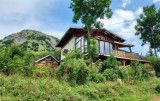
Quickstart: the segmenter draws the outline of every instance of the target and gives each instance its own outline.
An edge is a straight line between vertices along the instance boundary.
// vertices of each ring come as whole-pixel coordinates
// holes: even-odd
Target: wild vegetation
[[[156,77],[151,77],[148,73],[151,66],[143,65],[136,61],[132,61],[131,66],[126,68],[121,67],[120,63],[116,59],[114,56],[110,56],[106,61],[99,60],[94,66],[91,70],[91,64],[88,63],[89,58],[83,55],[80,49],[72,51],[65,55],[66,57],[62,63],[60,64],[59,68],[55,69],[48,67],[36,67],[34,64],[35,58],[34,54],[28,52],[24,54],[24,50],[23,52],[21,48],[15,45],[8,49],[1,49],[0,52],[3,54],[0,54],[0,78],[2,82],[0,84],[2,92],[0,94],[2,101],[15,100],[74,100],[111,100],[109,101],[116,100],[127,100],[138,101],[136,100],[144,101],[148,101],[154,99],[159,99],[160,94],[159,89],[160,79]],[[42,54],[38,57],[44,56],[46,54]],[[58,53],[60,51],[55,51]],[[54,53],[52,53],[55,57]]]

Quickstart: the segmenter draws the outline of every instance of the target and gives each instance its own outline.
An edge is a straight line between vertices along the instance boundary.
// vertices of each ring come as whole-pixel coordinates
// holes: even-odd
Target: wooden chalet
[[[125,39],[124,39],[117,35],[111,32],[106,29],[102,28],[103,29],[93,29],[93,34],[92,32],[91,37],[96,38],[98,41],[99,47],[98,45],[99,51],[98,53],[99,55],[98,59],[102,59],[103,60],[107,59],[111,54],[115,56],[117,59],[118,60],[122,62],[124,67],[127,65],[129,65],[132,60],[136,60],[141,62],[142,63],[149,63],[150,61],[140,59],[140,57],[138,53],[136,53],[132,52],[132,47],[134,47],[134,45],[124,43]],[[66,57],[62,54],[69,52],[67,51],[73,50],[77,48],[81,48],[82,50],[82,52],[87,53],[87,33],[83,28],[77,27],[70,27],[64,35],[60,41],[57,45],[57,47],[61,47],[62,51],[61,52],[61,60],[62,60]],[[128,48],[129,50],[130,51],[125,51],[121,49],[123,48]]]
[[[36,65],[39,66],[49,66],[53,68],[58,68],[59,64],[59,61],[51,55],[48,55],[36,61],[35,62]]]

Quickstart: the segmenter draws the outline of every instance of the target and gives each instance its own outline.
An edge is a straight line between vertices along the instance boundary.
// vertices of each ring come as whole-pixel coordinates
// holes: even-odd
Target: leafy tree
[[[148,54],[146,55],[150,56],[154,56],[154,52],[153,54],[152,48],[149,48]]]
[[[10,55],[12,59],[13,59],[13,58],[15,55],[24,56],[24,53],[22,49],[16,45],[13,45],[10,49]]]
[[[89,54],[88,55],[91,61],[91,68],[93,68],[93,61],[96,59],[98,50],[98,41],[95,39],[91,38],[90,43],[88,46],[88,53],[91,53]]]
[[[81,21],[85,26],[85,27],[83,28],[87,30],[88,38],[88,51],[89,49],[88,54],[90,56],[95,56],[93,55],[92,55],[92,51],[90,51],[90,35],[92,31],[93,30],[91,30],[93,26],[94,26],[99,29],[99,28],[104,25],[98,21],[96,20],[99,19],[103,19],[105,17],[110,18],[112,16],[112,12],[110,8],[111,2],[111,0],[70,0],[72,1],[70,5],[70,7],[74,13],[73,22],[73,23],[77,23],[80,19]]]
[[[154,5],[144,7],[143,10],[143,14],[141,14],[139,19],[137,19],[137,26],[136,24],[135,28],[137,32],[136,31],[135,35],[140,35],[140,39],[143,41],[142,46],[146,44],[147,42],[149,43],[151,48],[153,48],[155,52],[155,56],[157,56],[157,49],[160,48],[160,8],[157,12],[155,5],[153,4]]]

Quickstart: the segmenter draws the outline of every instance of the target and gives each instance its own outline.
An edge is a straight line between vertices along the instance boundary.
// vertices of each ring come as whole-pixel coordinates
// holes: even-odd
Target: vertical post
[[[123,66],[125,69],[126,67],[126,60],[122,60]]]
[[[131,47],[129,47],[130,53],[130,57],[128,58],[132,58],[132,52]]]

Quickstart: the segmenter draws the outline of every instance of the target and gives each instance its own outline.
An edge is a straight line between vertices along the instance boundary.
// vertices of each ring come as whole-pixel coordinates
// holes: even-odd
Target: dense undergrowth
[[[91,69],[91,59],[82,53],[80,49],[74,50],[65,55],[65,59],[61,62],[59,67],[54,69],[49,67],[38,67],[34,65],[35,59],[42,56],[47,54],[36,55],[28,52],[24,53],[18,46],[14,46],[8,49],[0,50],[1,54],[0,55],[0,100],[5,101],[24,101],[28,100],[35,101],[82,101],[90,100],[114,101],[149,101],[153,99],[159,99],[160,93],[160,79],[153,75],[149,73],[155,70],[158,74],[160,66],[158,58],[150,64],[144,65],[136,61],[132,61],[130,66],[128,66],[125,68],[122,67],[120,61],[119,63],[113,55],[104,61],[99,60],[94,64],[94,68]],[[56,51],[52,54],[56,57],[60,57],[59,56],[60,51]]]
[[[160,84],[160,79],[153,77],[143,81],[138,81],[134,82],[130,81],[123,82],[115,81],[114,82],[106,81],[102,83],[98,83],[88,82],[87,84],[83,85],[69,86],[71,85],[64,81],[59,81],[56,79],[48,77],[49,78],[43,78],[25,77],[17,74],[8,76],[1,74],[0,75],[0,80],[1,78],[0,87],[0,91],[1,101],[31,101],[45,101],[43,100],[50,101],[84,101],[88,100],[93,101],[91,100],[114,101],[148,101],[155,98],[160,99],[160,93],[155,89],[158,84]]]

